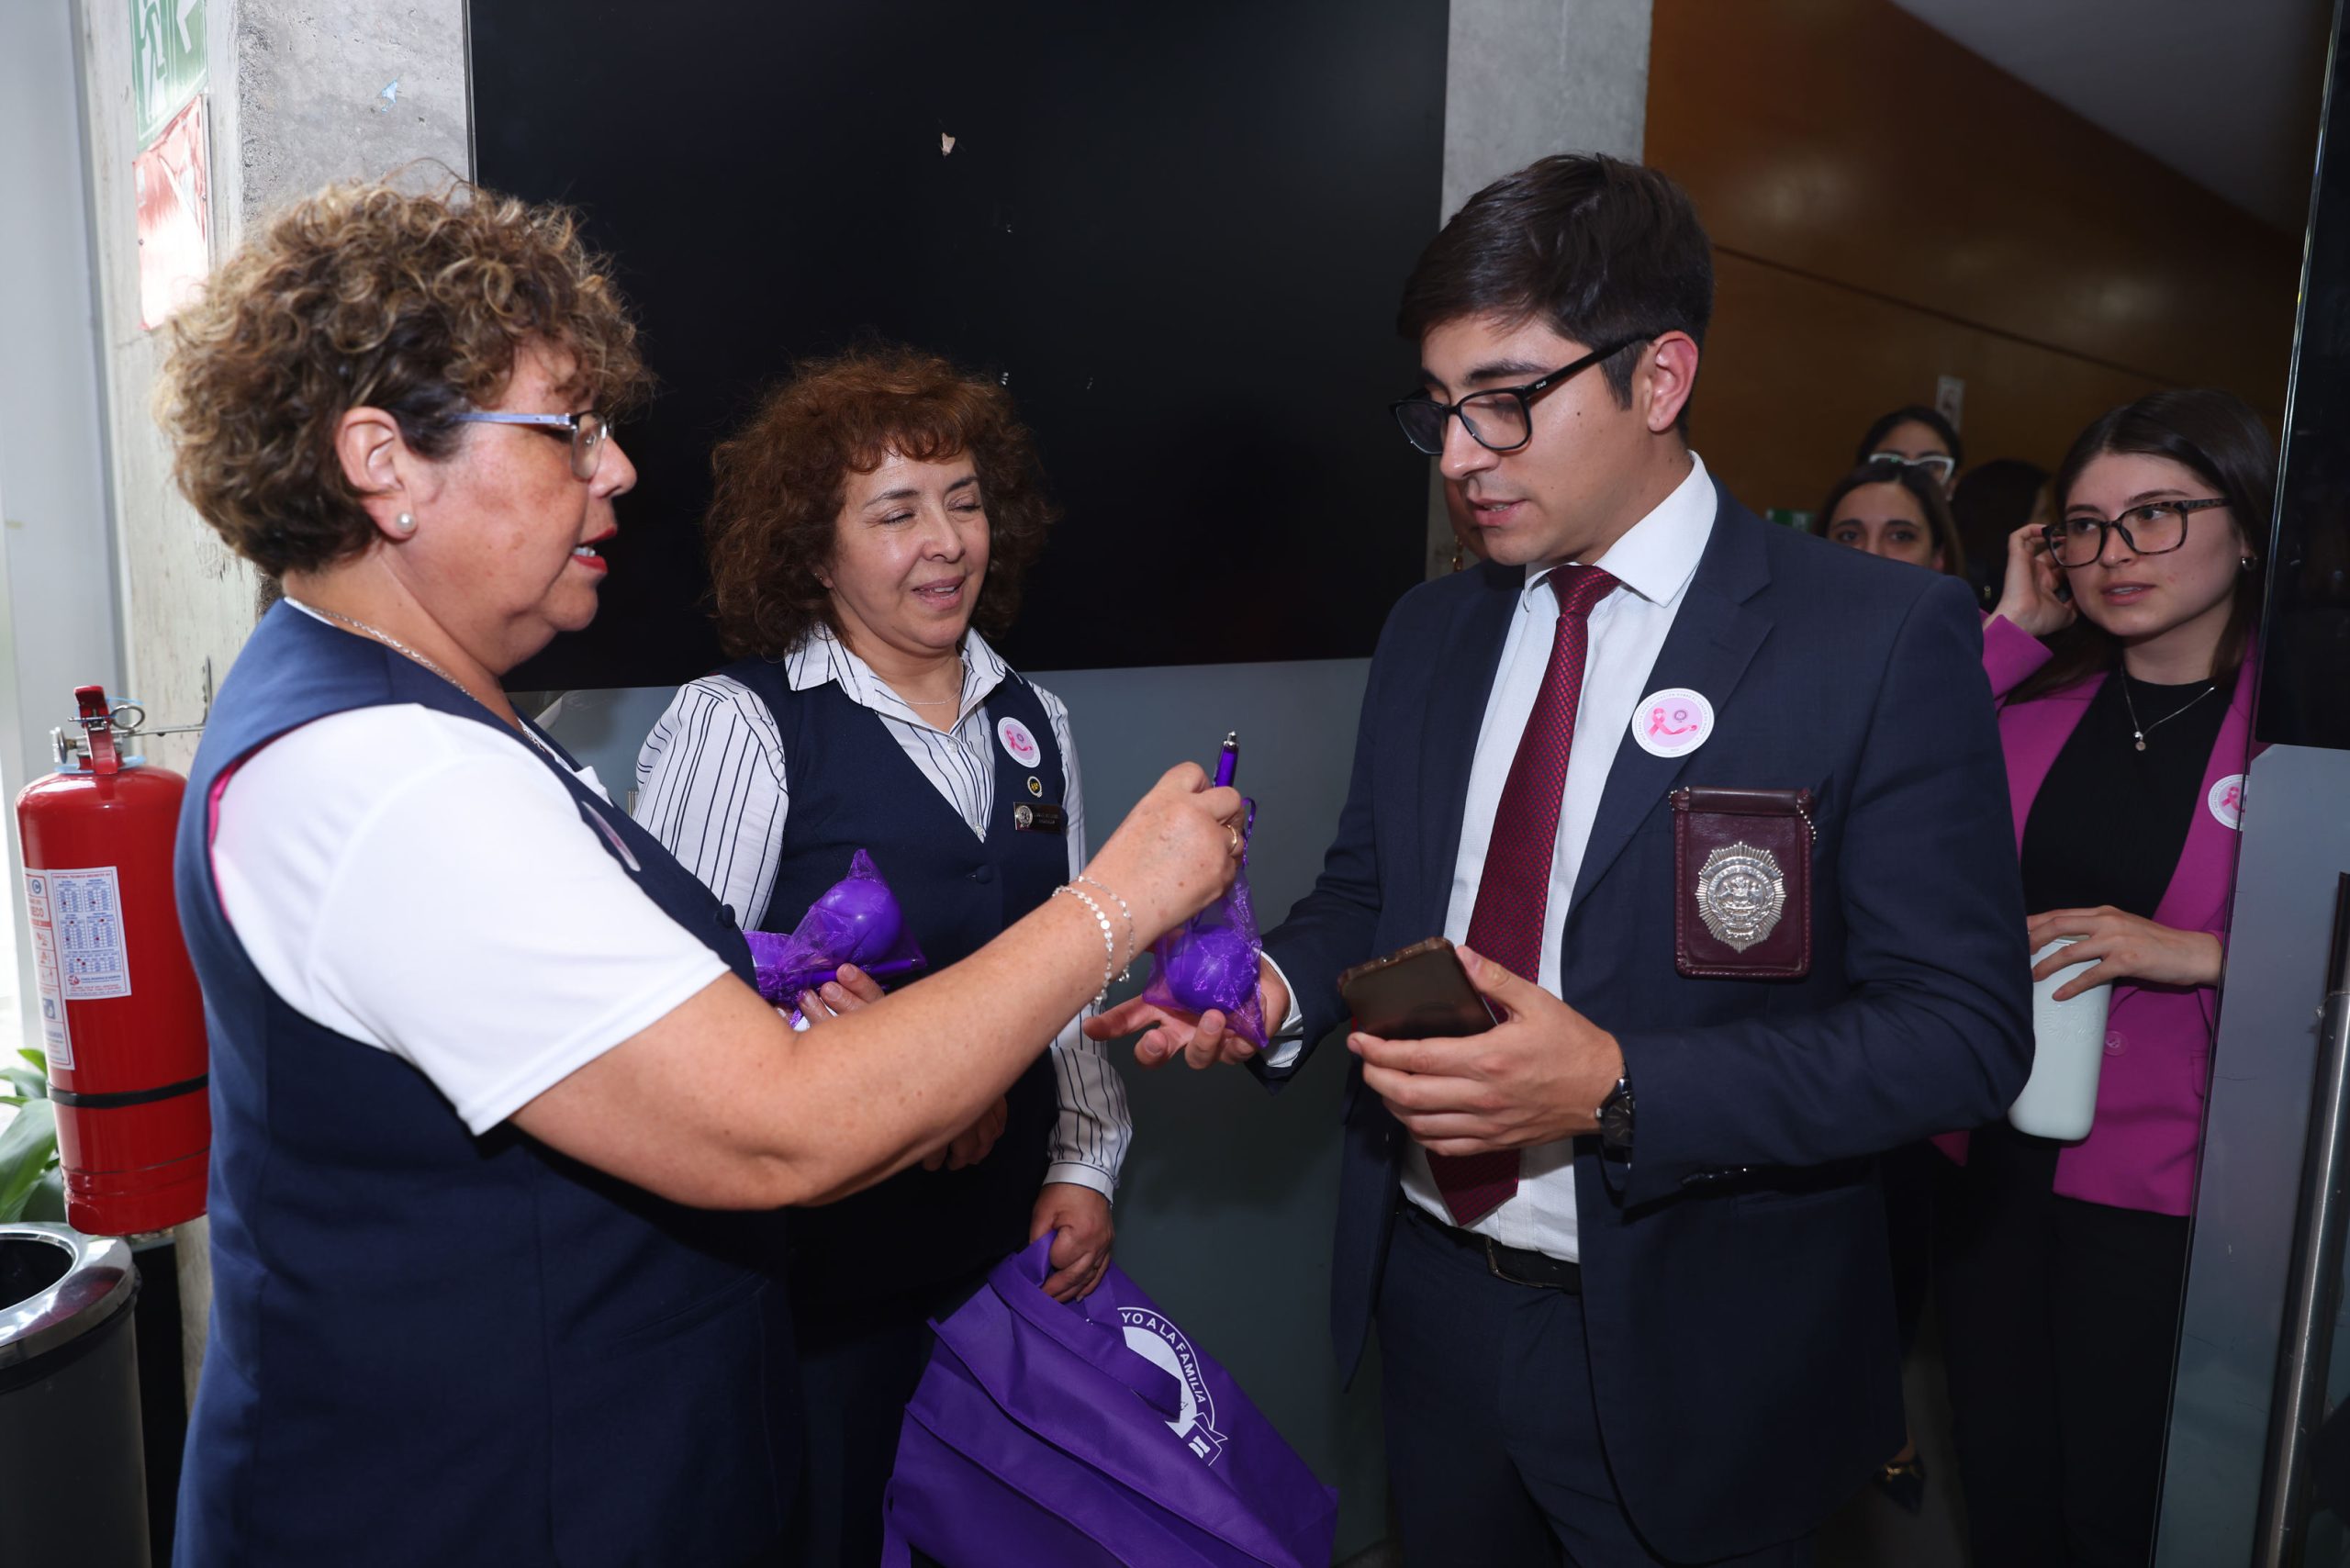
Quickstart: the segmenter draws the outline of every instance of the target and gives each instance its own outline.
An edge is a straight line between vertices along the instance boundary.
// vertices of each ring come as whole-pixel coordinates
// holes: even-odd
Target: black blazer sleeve
[[[1620,1173],[1624,1199],[1633,1204],[1670,1194],[1694,1176],[1740,1166],[1807,1166],[1882,1151],[1941,1131],[1975,1126],[2000,1116],[2020,1089],[2031,1065],[2029,960],[2009,795],[1975,609],[1959,579],[1942,578],[1913,604],[1884,655],[1830,879],[1816,878],[1816,896],[1832,888],[1845,915],[1847,997],[1820,1011],[1760,1014],[1720,1025],[1618,1033],[1638,1106],[1634,1159]]]

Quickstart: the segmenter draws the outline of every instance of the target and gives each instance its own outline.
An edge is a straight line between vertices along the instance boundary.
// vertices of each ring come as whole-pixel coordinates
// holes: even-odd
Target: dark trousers
[[[1517,1284],[1494,1276],[1481,1255],[1460,1247],[1442,1227],[1409,1206],[1394,1224],[1377,1308],[1390,1484],[1407,1568],[1649,1568],[1665,1562],[1643,1543],[1630,1522],[1606,1464],[1594,1402],[1581,1298],[1566,1291]],[[1807,1541],[1730,1560],[1743,1568],[1800,1568],[1812,1561]]]
[[[1999,1126],[1975,1133],[1966,1167],[1943,1164],[1935,1205],[1939,1294],[1955,1436],[1975,1562],[1983,1568],[2143,1568],[2150,1560],[2189,1234],[2187,1219],[2062,1198],[2051,1189],[2058,1146]]]

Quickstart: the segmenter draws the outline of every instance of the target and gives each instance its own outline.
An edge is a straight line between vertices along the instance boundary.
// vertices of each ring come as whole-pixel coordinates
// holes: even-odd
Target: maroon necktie
[[[1557,832],[1586,660],[1589,611],[1618,585],[1617,579],[1594,566],[1571,565],[1556,568],[1547,579],[1561,606],[1553,645],[1540,689],[1518,745],[1496,811],[1469,929],[1467,946],[1528,980],[1539,983],[1545,914],[1554,860]],[[1515,1194],[1521,1161],[1516,1150],[1463,1157],[1428,1156],[1433,1177],[1455,1224],[1469,1226]]]

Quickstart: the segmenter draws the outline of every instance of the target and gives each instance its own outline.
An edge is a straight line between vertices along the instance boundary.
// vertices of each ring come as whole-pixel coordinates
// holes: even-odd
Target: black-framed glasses
[[[591,411],[564,414],[541,414],[494,412],[467,412],[453,416],[454,422],[478,422],[532,427],[549,431],[563,431],[571,447],[570,469],[576,477],[585,482],[595,477],[609,434],[609,426],[601,416]]]
[[[2043,533],[2055,565],[2073,568],[2088,565],[2101,557],[2108,530],[2119,531],[2128,549],[2140,555],[2167,553],[2179,549],[2186,541],[2188,516],[2194,512],[2229,505],[2224,498],[2156,501],[2128,509],[2110,521],[2089,514],[2067,517],[2045,528]]]
[[[1947,454],[1934,453],[1912,456],[1895,451],[1878,451],[1869,454],[1868,465],[1896,465],[1924,469],[1939,480],[1946,482],[1955,468],[1955,459]]]
[[[1481,390],[1450,404],[1440,403],[1424,394],[1397,400],[1390,406],[1404,435],[1416,449],[1430,456],[1442,455],[1448,420],[1457,414],[1472,439],[1491,452],[1507,454],[1523,448],[1531,439],[1531,406],[1539,398],[1586,369],[1646,339],[1631,338],[1598,350],[1523,386]]]

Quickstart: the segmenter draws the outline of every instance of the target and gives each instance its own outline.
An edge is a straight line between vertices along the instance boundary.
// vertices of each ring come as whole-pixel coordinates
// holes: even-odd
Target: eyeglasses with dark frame
[[[2092,515],[2069,517],[2045,527],[2042,533],[2056,566],[2073,567],[2087,566],[2101,557],[2109,529],[2120,532],[2127,547],[2137,555],[2165,554],[2184,546],[2189,514],[2230,504],[2223,497],[2182,500],[2159,500],[2127,509],[2110,521]]]
[[[1417,451],[1431,456],[1442,455],[1448,420],[1457,414],[1472,439],[1491,452],[1505,454],[1522,449],[1531,441],[1531,404],[1540,397],[1586,369],[1647,339],[1635,337],[1606,346],[1531,382],[1519,386],[1478,391],[1447,405],[1423,394],[1397,400],[1390,406],[1404,436]],[[1486,420],[1487,429],[1480,429],[1479,419]]]
[[[565,432],[571,448],[570,472],[581,481],[592,480],[598,471],[610,428],[603,417],[592,411],[564,414],[538,414],[476,411],[451,416],[454,422],[477,422],[521,426]]]

